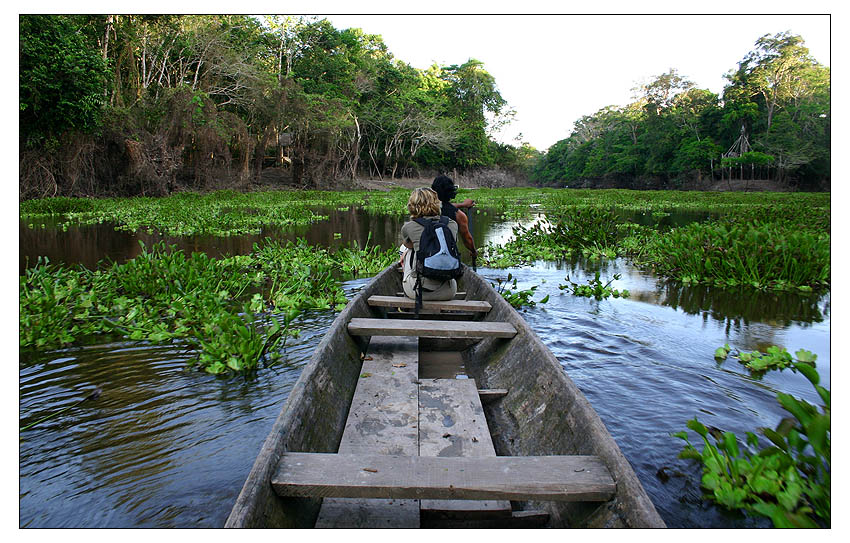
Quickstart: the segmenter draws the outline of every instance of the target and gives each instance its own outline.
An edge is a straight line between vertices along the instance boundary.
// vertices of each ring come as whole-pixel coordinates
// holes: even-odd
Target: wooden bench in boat
[[[466,294],[468,294],[464,291],[457,291],[454,297],[455,300],[462,300],[466,298]],[[403,292],[398,292],[397,291],[396,296],[401,297],[406,297],[406,294]]]
[[[489,312],[492,307],[491,304],[485,301],[469,300],[448,300],[444,301],[422,301],[422,310],[445,311]],[[404,308],[411,309],[415,307],[415,300],[404,296],[382,296],[374,295],[369,297],[367,301],[368,305],[378,307]]]
[[[454,527],[532,527],[545,525],[549,514],[541,511],[512,511],[509,500],[543,500],[604,501],[614,494],[615,485],[604,465],[595,457],[496,457],[481,403],[506,396],[507,389],[478,389],[473,379],[420,379],[419,340],[415,337],[388,337],[377,334],[371,338],[337,454],[285,452],[271,481],[275,492],[284,497],[324,497],[315,527],[355,528]],[[367,319],[386,325],[388,319]]]
[[[438,499],[592,501],[596,502],[607,501],[615,494],[616,485],[604,464],[598,457],[578,455],[563,456],[481,457],[438,457],[285,452],[271,481],[277,495],[288,497],[345,497],[399,499]]]
[[[466,338],[491,337],[510,338],[517,334],[514,326],[506,322],[466,321],[413,320],[399,319],[352,318],[348,325],[348,331],[351,335],[370,336],[406,336]]]

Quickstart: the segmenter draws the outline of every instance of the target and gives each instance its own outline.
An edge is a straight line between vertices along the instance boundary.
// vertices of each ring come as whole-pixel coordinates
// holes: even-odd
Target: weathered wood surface
[[[351,335],[370,336],[382,335],[393,336],[461,337],[488,337],[511,338],[517,333],[514,326],[505,322],[486,322],[482,321],[472,322],[465,321],[407,320],[362,318],[352,318],[348,326],[348,330]]]
[[[455,293],[454,299],[457,300],[462,300],[466,298],[466,292],[464,291],[459,291]],[[406,295],[403,291],[399,291],[394,294],[398,297],[406,297]]]
[[[418,342],[416,338],[394,337],[373,337],[370,342],[367,355],[364,360],[338,453],[347,454],[376,454],[416,456],[418,452]],[[419,500],[411,499],[392,500],[355,498],[325,498],[316,523],[316,528],[412,528],[420,526]]]
[[[492,457],[496,455],[475,382],[469,379],[421,379],[419,389],[419,456],[433,456]],[[503,500],[422,500],[420,507],[423,517],[462,518],[508,518],[512,515],[510,502]]]
[[[617,484],[617,492],[612,502],[605,507],[612,517],[600,525],[651,528],[666,527],[628,461],[587,399],[567,374],[558,360],[510,304],[495,292],[489,281],[474,273],[464,276],[464,288],[469,298],[489,301],[494,306],[486,318],[513,323],[518,332],[515,341],[507,342],[484,338],[463,353],[467,373],[483,388],[504,388],[511,391],[506,397],[487,406],[487,413],[496,446],[500,455],[525,456],[557,454],[562,455],[580,454],[597,456],[604,462]],[[539,503],[540,508],[550,512],[550,525],[554,527],[585,526],[590,522],[588,507],[567,502]]]
[[[421,310],[438,310],[478,312],[488,312],[492,308],[491,304],[485,301],[467,300],[448,300],[444,301],[423,301]],[[374,295],[368,298],[367,302],[370,306],[381,307],[404,308],[415,308],[415,300],[404,296],[388,296]]]
[[[453,457],[360,455],[286,452],[282,457],[272,481],[275,492],[281,496],[352,497],[402,499],[474,499],[582,501],[604,501],[611,498],[616,490],[616,485],[602,462],[594,456]]]
[[[418,315],[413,310],[403,309],[388,309],[385,317],[391,319],[420,319],[424,317],[438,319],[442,321],[469,321],[476,320],[482,313],[453,311],[455,312],[445,312],[437,310],[421,310]]]

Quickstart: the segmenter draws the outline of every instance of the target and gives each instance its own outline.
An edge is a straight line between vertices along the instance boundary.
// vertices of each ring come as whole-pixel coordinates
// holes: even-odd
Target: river
[[[725,343],[742,350],[762,350],[771,345],[814,351],[823,385],[830,389],[830,295],[743,293],[671,284],[636,268],[624,259],[598,262],[577,260],[504,270],[481,268],[477,271],[494,283],[512,273],[521,289],[537,285],[533,300],[549,295],[549,302],[525,309],[522,314],[587,397],[633,467],[669,527],[770,527],[766,519],[749,519],[722,510],[700,499],[699,466],[676,458],[683,443],[669,434],[685,429],[690,418],[741,436],[761,426],[773,427],[784,415],[775,398],[779,390],[819,404],[812,386],[802,376],[785,370],[754,378],[735,359],[717,363],[712,354]],[[137,342],[91,343],[48,352],[20,352],[20,418],[27,421],[73,405],[97,386],[103,393],[19,435],[19,495],[20,527],[221,527],[281,406],[335,313],[315,310],[300,319],[301,336],[288,342],[283,363],[248,377],[218,378],[185,368],[193,354],[179,345],[153,346]],[[367,241],[389,248],[397,244],[399,221],[353,209],[329,212],[329,221],[285,232],[269,230],[257,236],[164,238],[187,251],[204,251],[213,256],[250,252],[252,244],[267,236],[290,239],[303,236],[310,243],[334,247]],[[117,232],[109,225],[62,229],[20,222],[20,270],[42,255],[54,262],[79,263],[93,268],[103,258],[122,261],[138,254],[140,238],[147,244],[163,239],[155,235]],[[631,292],[629,299],[596,300],[572,296],[557,288],[567,277],[584,284],[598,270],[603,278],[622,275],[612,286]],[[473,216],[474,238],[499,243],[509,239],[514,223],[486,210]],[[344,282],[349,298],[368,282],[368,277]]]

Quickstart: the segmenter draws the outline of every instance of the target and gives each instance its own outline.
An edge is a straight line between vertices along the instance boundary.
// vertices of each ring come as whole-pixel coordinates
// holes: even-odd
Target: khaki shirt
[[[424,299],[451,299],[456,291],[456,280],[443,282],[423,277],[422,282],[423,287],[433,292],[437,297],[432,297],[431,293],[424,293]],[[402,242],[412,242],[415,251],[419,251],[419,243],[424,227],[412,220],[403,225],[401,231]],[[405,293],[410,297],[417,278],[416,273],[411,261],[412,253],[408,250],[405,254],[403,280]],[[455,221],[449,220],[447,225],[453,236],[457,240],[458,227]],[[438,216],[422,217],[436,220]],[[445,298],[443,296],[445,291]]]

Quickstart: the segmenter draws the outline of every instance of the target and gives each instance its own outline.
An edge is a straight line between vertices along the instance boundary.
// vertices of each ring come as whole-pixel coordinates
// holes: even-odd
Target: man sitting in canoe
[[[415,253],[420,251],[420,239],[425,228],[414,219],[440,220],[441,214],[441,204],[436,192],[428,188],[416,188],[411,194],[407,205],[411,219],[402,226],[401,233],[402,243],[407,249],[402,256],[403,268],[403,287],[405,295],[410,298],[416,299],[416,284],[419,277],[415,269]],[[448,300],[453,299],[457,290],[457,283],[455,279],[441,281],[422,276],[421,283],[423,300]],[[447,226],[453,237],[452,243],[456,243],[458,228],[458,224],[449,218]]]
[[[474,200],[466,198],[462,203],[452,204],[450,201],[456,197],[458,188],[455,184],[452,179],[444,175],[440,175],[434,179],[431,187],[437,194],[441,202],[441,214],[448,217],[457,223],[460,238],[473,257],[473,263],[477,258],[477,252],[473,238],[469,230],[469,224],[467,214],[460,209],[468,209],[474,206]]]

